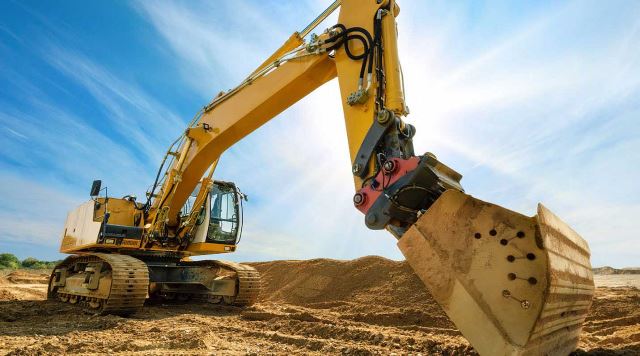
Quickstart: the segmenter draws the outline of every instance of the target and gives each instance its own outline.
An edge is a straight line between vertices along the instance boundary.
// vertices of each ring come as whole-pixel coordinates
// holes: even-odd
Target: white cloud
[[[430,5],[406,3],[402,13],[413,17],[411,37],[401,36],[401,51],[410,53],[408,62],[404,59],[408,93],[414,117],[419,116],[416,145],[438,151],[466,176],[463,182],[471,194],[529,214],[534,213],[535,202],[541,200],[578,230],[591,243],[595,264],[633,264],[639,256],[637,252],[620,253],[620,241],[637,242],[638,186],[634,182],[640,174],[631,152],[638,152],[640,128],[635,122],[639,111],[640,77],[635,73],[640,63],[640,49],[630,44],[639,42],[637,9],[611,9],[597,3],[574,2],[558,7],[532,22],[524,22],[507,29],[512,33],[505,39],[503,31],[479,40],[485,43],[498,43],[492,47],[466,41],[464,21],[455,21],[438,39],[420,34],[439,33],[425,25],[445,16],[424,9]],[[458,58],[460,47],[465,50],[463,59]],[[598,26],[592,26],[594,18],[599,18]]]
[[[341,104],[336,80],[322,87],[239,143],[223,155],[216,177],[233,180],[250,195],[250,200],[245,209],[246,226],[240,252],[228,257],[235,260],[250,259],[273,259],[277,250],[279,258],[306,258],[327,256],[341,258],[351,258],[367,254],[381,254],[400,259],[393,237],[383,232],[371,232],[364,226],[362,214],[353,208],[351,198],[354,192]],[[292,28],[284,24],[291,21],[272,22],[272,18],[244,3],[242,8],[252,14],[254,21],[248,21],[243,17],[240,25],[234,21],[221,21],[218,16],[225,13],[197,4],[189,8],[171,3],[144,3],[138,3],[142,11],[179,58],[177,66],[191,68],[183,73],[195,90],[210,98],[220,87],[208,92],[209,83],[223,82],[233,86],[265,58],[293,32],[302,28]],[[321,11],[327,4],[312,3],[307,6]],[[256,23],[268,24],[269,31],[261,31]],[[296,11],[284,11],[283,16],[290,17]],[[316,13],[309,13],[306,17],[311,21]],[[230,73],[222,77],[214,74],[219,72]],[[202,77],[210,78],[203,87]],[[247,62],[237,59],[248,57]],[[286,5],[287,10],[296,8]]]
[[[245,2],[235,1],[233,5],[217,3],[197,2],[185,3],[140,1],[134,7],[151,23],[183,65],[179,65],[188,82],[192,84],[203,98],[210,99],[217,92],[228,88],[217,88],[212,84],[221,82],[234,83],[238,82],[260,63],[261,58],[266,58],[271,44],[286,39],[288,34],[278,31],[281,29],[275,21]],[[234,59],[232,54],[241,56]]]
[[[401,58],[406,81],[407,99],[412,112],[408,120],[417,126],[416,152],[433,151],[445,162],[465,175],[463,185],[475,196],[532,215],[537,201],[542,201],[590,241],[595,264],[630,265],[637,261],[639,193],[636,181],[640,174],[636,151],[640,151],[640,127],[636,123],[640,107],[640,76],[636,74],[640,59],[640,21],[637,17],[637,4],[626,3],[614,8],[598,2],[527,5],[527,11],[518,11],[510,4],[467,9],[467,4],[402,1],[399,22]],[[236,181],[251,197],[245,213],[245,238],[233,260],[322,257],[350,258],[370,253],[400,258],[394,240],[388,233],[367,231],[361,214],[351,206],[353,189],[339,93],[335,80],[316,91],[225,153],[215,176]],[[324,1],[268,4],[243,2],[225,4],[198,2],[138,2],[133,7],[159,34],[149,39],[153,46],[161,47],[204,103],[220,91],[236,84],[296,30],[300,29],[328,4]],[[143,147],[145,157],[157,157],[169,140],[182,131],[181,120],[140,88],[78,52],[53,46],[46,57],[53,66],[85,88],[102,106],[120,135],[132,135]],[[148,178],[157,158],[143,164],[134,158],[118,163],[118,157],[129,153],[88,127],[78,126],[81,120],[61,110],[52,111],[65,128],[75,127],[109,151],[108,166],[136,170],[135,179]],[[86,147],[86,141],[67,135],[69,150],[50,147],[56,154],[78,156],[80,166],[96,153]],[[19,148],[20,135],[31,138],[39,132],[37,127],[20,125],[6,118],[4,135]],[[134,186],[132,179],[113,176],[119,186]],[[65,172],[73,172],[73,163],[61,164]],[[5,118],[16,114],[5,110]]]
[[[149,161],[157,162],[162,158],[159,154],[164,153],[164,145],[177,137],[186,125],[187,119],[181,119],[164,105],[151,97],[133,83],[125,82],[109,71],[82,55],[56,45],[51,44],[46,51],[45,58],[57,69],[83,86],[101,105],[100,110],[106,113],[110,122],[120,135],[120,139],[130,140],[134,147],[142,147],[141,151]]]
[[[638,77],[633,74],[639,52],[628,45],[637,42],[637,20],[621,12],[611,14],[609,32],[603,35],[595,27],[584,36],[585,29],[601,9],[597,2],[586,8],[580,3],[567,3],[545,8],[517,21],[501,21],[510,9],[486,10],[477,21],[482,25],[500,21],[500,31],[478,28],[483,37],[469,31],[464,5],[440,5],[405,1],[399,19],[401,54],[405,74],[408,102],[413,112],[408,121],[417,123],[418,133],[415,140],[417,151],[433,150],[446,162],[466,175],[464,182],[471,194],[532,214],[537,201],[541,200],[574,225],[600,250],[613,248],[602,235],[614,229],[595,230],[583,222],[599,220],[600,226],[608,226],[608,219],[585,212],[578,214],[583,204],[617,206],[602,191],[594,190],[591,179],[575,177],[576,172],[597,179],[605,179],[608,171],[598,172],[603,167],[620,169],[626,162],[621,158],[611,163],[611,149],[598,145],[618,139],[631,123],[621,112],[607,118],[606,110],[622,101],[632,102],[637,97]],[[378,234],[365,230],[361,217],[351,206],[352,183],[336,82],[325,86],[240,143],[224,155],[219,173],[233,179],[256,196],[260,203],[257,211],[249,207],[251,222],[290,242],[283,247],[292,257],[302,258],[310,253],[298,249],[298,239],[303,238],[327,256],[342,257],[363,253],[367,242],[375,245],[374,253],[398,257],[392,238],[381,239]],[[214,73],[224,68],[231,73],[228,77],[211,76],[219,80],[239,79],[269,53],[263,49],[271,47],[271,38],[246,39],[249,28],[239,28],[235,21],[210,23],[201,20],[212,16],[199,5],[177,8],[171,3],[150,5],[143,3],[141,7],[186,68],[196,60],[195,70],[185,74],[188,78],[196,73]],[[256,244],[255,257],[270,249],[272,241],[255,242],[261,233],[248,226],[246,244]],[[265,14],[270,34],[292,32],[285,21],[275,23]],[[631,218],[638,203],[637,199],[629,206],[615,210],[623,220]],[[621,239],[634,240],[634,234],[621,228]],[[638,151],[637,144],[629,140],[626,149]],[[614,262],[595,253],[598,262]],[[592,154],[595,159],[585,163],[583,154]],[[316,2],[306,6],[322,9],[322,4]],[[571,39],[585,37],[590,38],[572,44]],[[246,58],[249,53],[250,63],[233,59]],[[623,23],[634,22],[630,30]],[[583,164],[593,168],[587,171],[582,169]],[[202,89],[201,83],[195,83],[196,90]],[[485,15],[492,21],[482,22]]]
[[[30,73],[19,72],[9,67],[0,68],[0,75],[12,88],[11,93],[17,100],[4,99],[0,111],[0,156],[2,160],[0,178],[0,194],[3,198],[0,204],[0,238],[4,244],[38,244],[47,246],[47,251],[34,251],[34,255],[56,252],[60,233],[67,213],[88,198],[88,189],[93,179],[102,179],[112,196],[145,192],[153,174],[148,167],[155,168],[164,149],[165,143],[181,132],[183,125],[177,116],[134,84],[126,83],[109,71],[83,55],[56,45],[57,36],[47,36],[46,51],[37,52],[55,68],[83,87],[97,102],[92,103],[95,115],[88,118],[75,115],[76,107],[66,107],[54,98],[55,94],[71,95],[64,84],[51,83],[60,92],[50,93],[38,86]],[[106,114],[108,122],[100,123],[101,114]],[[50,78],[38,78],[46,81]]]
[[[120,187],[134,185],[136,178],[151,176],[141,166],[140,161],[136,160],[124,146],[115,142],[73,115],[39,99],[31,102],[33,113],[27,113],[14,109],[0,112],[0,125],[10,132],[18,132],[22,137],[11,134],[11,136],[0,134],[5,143],[0,151],[3,155],[13,161],[20,162],[23,172],[36,175],[36,179],[46,181],[50,177],[38,177],[46,168],[55,166],[55,173],[57,177],[48,182],[64,186],[64,182],[72,184],[83,184],[81,191],[95,178],[111,178],[109,183]],[[118,175],[117,171],[125,171],[132,175]],[[47,117],[46,125],[42,125],[41,117]],[[141,188],[145,186],[137,182],[136,186]],[[119,167],[114,172],[114,167]]]
[[[2,234],[0,238],[3,242],[38,243],[50,248],[59,244],[59,239],[66,216],[66,211],[78,204],[80,197],[64,193],[55,187],[50,188],[39,183],[3,171],[0,175],[0,194],[3,198],[0,204],[0,230]]]

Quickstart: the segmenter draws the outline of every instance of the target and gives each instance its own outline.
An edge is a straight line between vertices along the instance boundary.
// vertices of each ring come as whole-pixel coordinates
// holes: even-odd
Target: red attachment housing
[[[369,184],[359,190],[356,194],[361,194],[364,198],[361,204],[354,204],[358,210],[366,214],[371,207],[382,193],[385,188],[391,185],[408,173],[416,169],[420,161],[420,157],[415,156],[408,159],[396,158],[389,159],[394,162],[395,167],[390,174],[386,174],[383,169],[379,171],[375,178],[371,180]]]

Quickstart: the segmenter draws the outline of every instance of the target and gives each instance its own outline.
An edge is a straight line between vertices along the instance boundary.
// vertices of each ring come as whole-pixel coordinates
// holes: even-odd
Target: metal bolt
[[[352,173],[354,174],[358,174],[361,168],[361,165],[357,163],[355,163],[352,167]]]
[[[396,166],[395,162],[391,160],[387,161],[383,164],[383,168],[385,172],[385,173],[389,174],[391,173],[395,170]]]
[[[356,193],[353,198],[353,201],[355,206],[359,206],[363,204],[365,201],[365,197],[364,195],[360,193]]]
[[[381,109],[377,114],[377,121],[382,125],[386,124],[390,119],[391,118],[391,114],[388,110],[384,109]]]
[[[376,223],[377,221],[377,215],[375,213],[371,213],[366,216],[366,222],[371,225]]]
[[[529,309],[531,305],[529,301],[528,300],[525,300],[521,301],[521,307],[524,309]]]

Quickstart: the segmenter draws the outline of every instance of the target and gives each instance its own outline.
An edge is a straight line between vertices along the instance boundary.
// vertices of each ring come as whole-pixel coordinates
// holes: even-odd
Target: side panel
[[[209,243],[204,242],[200,243],[193,243],[188,246],[185,252],[192,255],[204,255],[235,252],[233,251],[237,250],[235,245],[231,245],[216,243]]]
[[[576,348],[581,327],[592,300],[594,288],[587,244],[579,235],[544,207],[539,205],[537,217],[528,217],[493,204],[487,203],[455,190],[447,190],[399,241],[398,246],[412,267],[450,318],[481,355],[566,355]]]
[[[75,250],[79,247],[96,243],[99,233],[101,225],[101,222],[94,221],[94,200],[89,201],[84,203],[77,208],[69,212],[62,235],[62,242],[60,248],[60,252],[66,253]]]
[[[98,239],[102,225],[102,221],[104,214],[104,206],[103,199],[97,199],[100,204],[100,209],[95,209],[95,201],[89,200],[70,212],[69,212],[62,235],[62,240],[60,248],[60,252],[67,253],[71,253],[94,248],[107,249],[138,248],[140,245],[140,239],[124,234],[117,238],[109,238],[110,234],[119,228],[118,223],[124,223],[122,229],[126,228],[133,225],[135,210],[131,202],[120,199],[109,198],[108,209],[110,214],[109,223],[107,227],[107,236],[102,243],[98,243]]]
[[[497,355],[512,354],[525,346],[542,307],[546,283],[546,256],[536,242],[536,228],[534,219],[476,199],[454,190],[445,192],[405,235],[399,240],[398,245],[410,264],[454,323],[481,355]],[[528,278],[536,278],[536,284],[529,283]],[[533,254],[534,259],[526,259],[527,254]]]
[[[128,226],[142,226],[142,213],[140,210],[136,210],[135,205],[133,202],[124,199],[114,198],[110,197],[105,205],[105,198],[98,198],[97,201],[100,204],[94,212],[93,217],[95,221],[102,222],[106,208],[110,214],[108,222],[110,224]]]

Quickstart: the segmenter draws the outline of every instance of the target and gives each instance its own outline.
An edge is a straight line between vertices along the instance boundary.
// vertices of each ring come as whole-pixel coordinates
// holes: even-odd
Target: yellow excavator
[[[338,77],[356,192],[352,204],[363,213],[366,226],[371,229],[386,229],[398,240],[397,244],[407,260],[460,331],[481,355],[518,354],[567,354],[575,349],[594,291],[589,248],[585,240],[541,204],[536,215],[531,218],[465,194],[460,184],[461,175],[429,153],[415,154],[412,141],[416,128],[404,120],[409,112],[404,96],[402,71],[398,56],[396,18],[401,10],[395,0],[346,0],[336,1],[303,30],[295,33],[236,88],[221,93],[199,111],[187,128],[169,148],[144,203],[131,196],[111,198],[98,180],[91,185],[91,199],[68,214],[59,251],[72,255],[55,267],[48,286],[48,298],[79,305],[97,312],[127,315],[140,310],[147,298],[198,300],[244,306],[257,302],[261,287],[259,272],[250,266],[217,260],[191,261],[190,256],[235,252],[242,228],[242,203],[246,198],[234,183],[212,179],[218,160],[225,150],[328,81]],[[339,7],[339,22],[318,35],[310,32]]]

